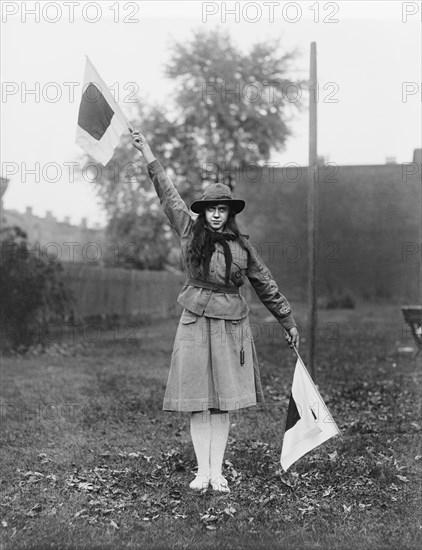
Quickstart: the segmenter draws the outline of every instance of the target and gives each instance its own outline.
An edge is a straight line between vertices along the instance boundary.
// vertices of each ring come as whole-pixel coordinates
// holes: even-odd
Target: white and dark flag
[[[328,410],[321,396],[305,366],[298,356],[295,368],[283,442],[280,462],[285,472],[295,462],[304,455],[334,436],[340,435],[340,431]]]
[[[98,162],[104,165],[111,159],[124,131],[128,129],[128,121],[120,107],[88,57],[86,55],[86,63],[84,76],[83,89],[79,110],[76,137],[76,142],[81,148]]]

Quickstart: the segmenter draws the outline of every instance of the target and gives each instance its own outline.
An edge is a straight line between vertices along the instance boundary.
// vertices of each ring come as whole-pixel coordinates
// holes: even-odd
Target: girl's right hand
[[[144,135],[137,131],[132,132],[132,142],[133,146],[143,153],[145,148],[148,146],[149,147],[148,141],[147,140]]]
[[[137,131],[133,131],[132,134],[132,143],[142,154],[146,162],[150,163],[156,160],[154,154],[153,154],[148,142],[144,135]]]

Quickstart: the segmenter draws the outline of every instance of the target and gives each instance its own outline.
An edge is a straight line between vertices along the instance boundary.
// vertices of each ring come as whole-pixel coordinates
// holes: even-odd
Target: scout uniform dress
[[[296,326],[288,301],[280,292],[270,272],[252,245],[245,239],[246,250],[237,240],[228,241],[232,255],[232,261],[229,284],[225,284],[225,258],[221,244],[215,243],[216,250],[211,258],[207,281],[202,280],[199,274],[186,262],[186,251],[192,238],[194,218],[158,160],[155,160],[147,165],[149,176],[172,227],[180,238],[183,262],[187,278],[178,298],[178,303],[184,307],[177,329],[163,404],[163,411],[197,411],[215,408],[223,411],[234,410],[252,406],[264,401],[258,360],[249,321],[249,308],[240,290],[246,276],[262,302],[286,331]]]

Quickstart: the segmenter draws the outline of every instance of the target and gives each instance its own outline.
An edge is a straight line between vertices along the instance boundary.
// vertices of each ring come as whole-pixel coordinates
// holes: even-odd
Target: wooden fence
[[[107,319],[115,317],[129,319],[147,320],[153,318],[162,318],[175,313],[180,310],[176,300],[185,280],[185,275],[181,273],[173,273],[165,271],[151,271],[129,270],[118,268],[92,267],[88,265],[71,263],[62,263],[64,270],[62,276],[64,284],[72,291],[75,299],[73,309],[74,317],[78,319],[97,318]]]

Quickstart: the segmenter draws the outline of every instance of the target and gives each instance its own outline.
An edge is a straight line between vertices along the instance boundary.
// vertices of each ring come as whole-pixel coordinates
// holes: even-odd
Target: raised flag
[[[295,368],[290,399],[288,409],[285,432],[283,440],[280,463],[285,471],[295,462],[304,455],[332,437],[340,434],[339,430],[297,351],[298,357]]]
[[[88,57],[86,55],[86,62],[83,86],[76,133],[76,143],[98,162],[105,166],[112,157],[114,150],[119,143],[122,134],[130,125],[120,107]]]

